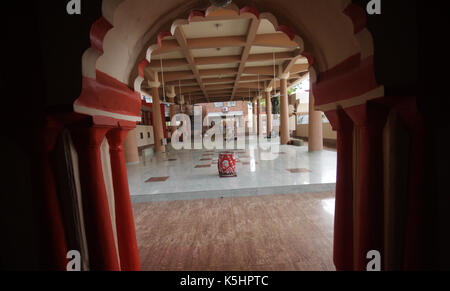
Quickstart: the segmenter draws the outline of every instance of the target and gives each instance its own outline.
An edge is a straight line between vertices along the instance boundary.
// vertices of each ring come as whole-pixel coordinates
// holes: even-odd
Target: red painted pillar
[[[48,257],[47,260],[49,270],[61,271],[65,271],[68,261],[66,258],[68,250],[66,236],[62,216],[60,204],[56,187],[54,172],[50,156],[56,145],[57,139],[63,128],[61,124],[60,126],[56,121],[48,120],[43,137],[41,163],[43,169],[42,176],[43,195],[38,203],[42,203],[43,224],[43,230],[45,239],[44,248],[46,249],[45,253]]]
[[[382,135],[384,126],[387,120],[388,110],[382,105],[375,103],[367,103],[363,105],[348,108],[344,109],[354,122],[360,129],[360,150],[358,170],[359,178],[356,201],[356,224],[354,266],[355,270],[366,270],[368,262],[367,255],[369,251],[374,250],[379,251],[383,259],[384,223],[384,201],[383,168]]]
[[[134,127],[132,123],[112,130],[108,132],[107,137],[110,147],[110,154],[115,201],[116,223],[121,271],[140,271],[140,261],[136,237],[134,219],[130,197],[123,143],[129,131]]]
[[[341,109],[325,113],[332,124],[333,129],[337,131],[337,167],[336,200],[334,234],[334,246],[333,253],[334,263],[338,271],[349,271],[353,270],[353,254],[354,250],[353,245],[353,229],[354,225],[353,214],[354,205],[353,194],[353,131],[354,127],[353,122],[343,110]]]
[[[109,208],[102,167],[100,147],[108,131],[115,125],[113,121],[94,117],[91,124],[78,125],[72,129],[73,140],[79,156],[79,166],[85,224],[89,255],[90,270],[97,271],[115,271],[120,270],[118,261]]]
[[[405,229],[404,240],[405,244],[404,251],[404,270],[423,270],[424,267],[431,258],[432,246],[427,245],[427,241],[433,240],[428,232],[432,223],[429,218],[433,215],[430,212],[431,207],[426,203],[432,199],[426,194],[424,182],[425,168],[425,134],[424,121],[422,116],[418,110],[415,97],[398,98],[390,98],[386,101],[399,115],[402,121],[408,130],[411,138],[409,158],[409,167],[408,188],[406,206]]]

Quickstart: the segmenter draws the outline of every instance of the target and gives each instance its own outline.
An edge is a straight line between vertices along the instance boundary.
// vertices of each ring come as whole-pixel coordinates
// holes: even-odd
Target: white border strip
[[[139,122],[141,121],[141,117],[132,116],[114,113],[97,109],[87,107],[78,105],[74,105],[74,111],[77,113],[93,116],[101,116],[113,118],[115,119],[128,121],[135,122]]]

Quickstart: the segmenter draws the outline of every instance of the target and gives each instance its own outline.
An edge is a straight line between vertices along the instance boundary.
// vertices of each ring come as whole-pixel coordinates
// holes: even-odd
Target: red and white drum
[[[220,153],[219,155],[218,168],[220,177],[237,177],[236,164],[236,159],[234,153],[224,152],[226,153]]]

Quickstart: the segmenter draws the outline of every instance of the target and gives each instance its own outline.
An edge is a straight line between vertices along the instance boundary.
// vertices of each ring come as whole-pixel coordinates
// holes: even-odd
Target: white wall
[[[154,137],[153,126],[146,126],[138,125],[135,130],[136,134],[136,139],[138,148],[141,147],[152,145],[154,145]],[[141,133],[143,137],[142,139],[141,137]]]
[[[323,138],[329,140],[336,140],[337,138],[337,134],[332,128],[330,123],[323,123]],[[308,137],[309,135],[309,125],[307,124],[303,124],[299,125],[299,123],[297,126],[296,137]]]

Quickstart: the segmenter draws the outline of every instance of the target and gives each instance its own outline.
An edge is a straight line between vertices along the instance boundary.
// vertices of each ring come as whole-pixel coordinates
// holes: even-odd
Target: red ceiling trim
[[[363,30],[366,27],[367,23],[367,17],[366,12],[363,8],[356,4],[352,3],[350,3],[343,12],[345,14],[352,20],[354,27],[354,34],[356,34]]]
[[[285,33],[291,40],[295,40],[294,39],[296,35],[294,31],[290,26],[284,25],[279,25],[276,31]]]
[[[250,6],[246,6],[241,9],[240,10],[240,15],[244,14],[245,13],[250,13],[254,15],[259,19],[260,15],[260,13],[258,9],[254,7]]]
[[[321,73],[320,80],[315,84],[313,84],[313,90],[316,101],[316,105],[322,105],[340,101],[362,95],[370,91],[375,89],[379,86],[376,80],[374,66],[373,55],[361,61],[357,67],[347,66],[352,69],[345,71],[340,70],[328,75],[324,79]],[[350,58],[347,62],[353,62]]]
[[[140,116],[141,100],[140,94],[132,90],[125,84],[113,78],[102,72],[97,71],[97,79],[92,79],[87,77],[83,77],[82,82],[82,92],[79,98],[75,102],[76,105],[88,107],[113,113],[138,117]]]
[[[99,51],[103,54],[104,53],[103,46],[103,42],[106,35],[109,30],[113,28],[113,27],[104,17],[100,17],[91,27],[90,34],[91,46],[95,49]]]
[[[172,35],[173,34],[169,31],[163,31],[158,34],[158,44],[161,48],[162,47],[162,43],[163,39],[167,37],[171,37]]]
[[[140,77],[145,78],[144,73],[145,68],[151,63],[147,61],[149,60],[144,59],[144,60],[141,61],[138,66],[139,76],[142,76]]]
[[[207,14],[203,11],[199,10],[192,10],[188,18],[188,22],[190,23],[194,17],[200,17],[204,18],[206,15]]]

